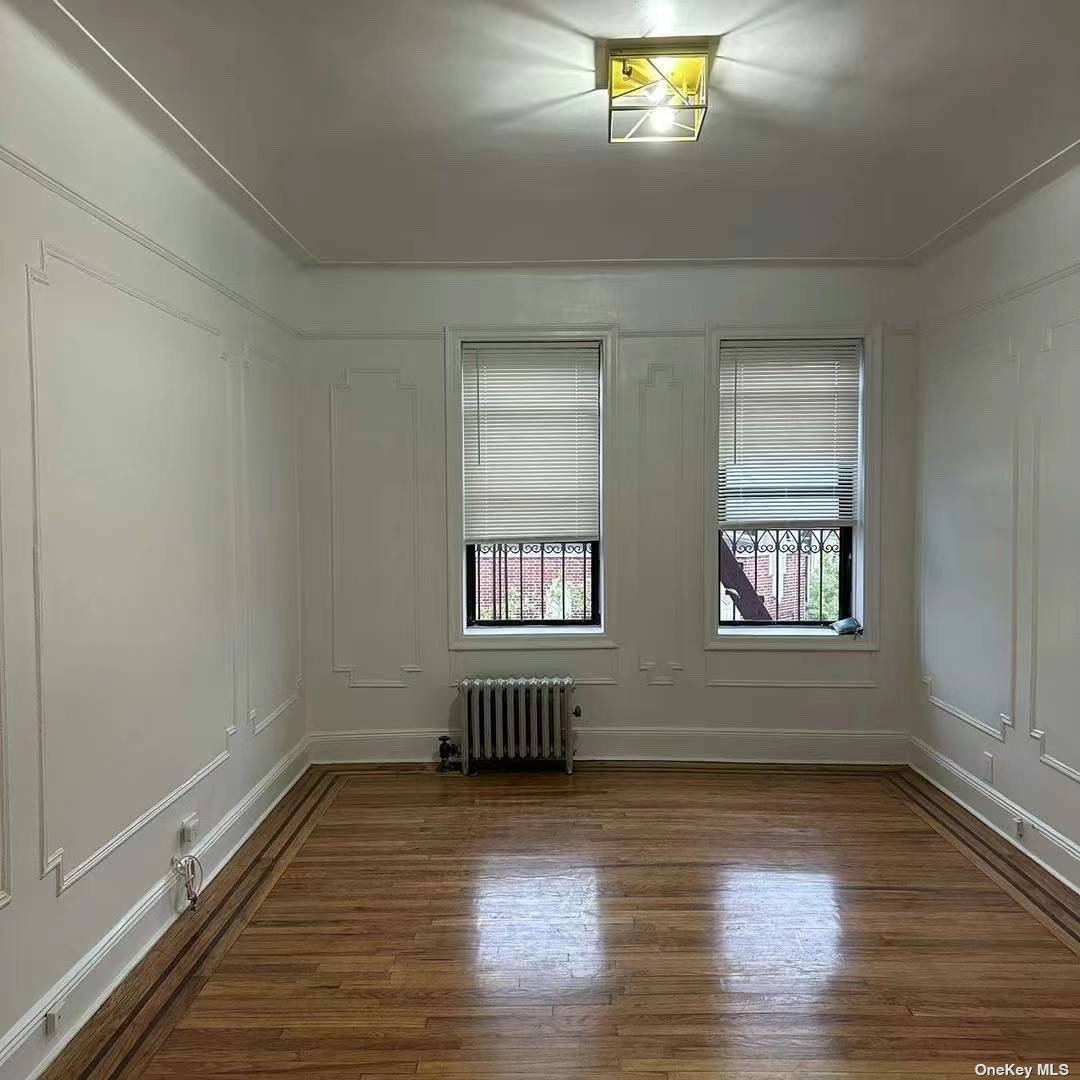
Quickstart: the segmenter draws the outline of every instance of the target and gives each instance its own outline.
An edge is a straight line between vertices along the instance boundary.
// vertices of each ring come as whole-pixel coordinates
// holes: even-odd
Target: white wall
[[[583,708],[578,750],[582,756],[831,760],[889,760],[903,757],[914,672],[912,660],[915,344],[907,327],[915,320],[916,275],[910,270],[734,267],[580,272],[530,271],[332,271],[307,274],[301,408],[308,722],[316,758],[427,758],[446,725],[457,679],[472,674],[567,672],[577,676]],[[707,651],[704,647],[704,515],[708,512],[703,475],[705,325],[709,323],[769,325],[893,325],[884,338],[883,593],[876,651]],[[462,652],[448,649],[443,327],[600,324],[619,326],[614,417],[616,452],[605,473],[616,523],[607,540],[612,648]]]
[[[63,996],[66,1031],[170,917],[176,894],[169,881],[181,817],[197,811],[205,837],[199,848],[212,870],[303,765],[295,405],[290,365],[295,342],[275,315],[295,273],[288,259],[241,220],[5,4],[0,9],[0,490],[2,739],[0,763],[0,1076],[24,1077],[62,1042],[43,1033],[44,1009]]]
[[[1026,818],[1025,847],[1063,875],[1080,884],[1080,598],[1080,484],[1077,479],[1080,442],[1080,172],[1076,169],[930,260],[922,268],[925,310],[920,387],[920,628],[924,702],[916,716],[913,761],[1010,834],[1015,816]],[[993,755],[992,778],[987,771],[987,754]]]

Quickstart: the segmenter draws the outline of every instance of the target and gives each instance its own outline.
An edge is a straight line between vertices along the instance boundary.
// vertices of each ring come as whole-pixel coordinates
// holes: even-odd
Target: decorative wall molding
[[[1038,672],[1040,547],[1041,529],[1040,516],[1042,476],[1042,446],[1044,426],[1036,412],[1033,423],[1029,482],[1031,486],[1030,501],[1031,584],[1030,593],[1030,620],[1028,670],[1029,675],[1028,700],[1029,735],[1037,743],[1039,762],[1080,784],[1080,769],[1052,754],[1047,747],[1048,734],[1046,724],[1037,719],[1037,694]],[[1080,318],[1058,322],[1045,330],[1042,353],[1047,356],[1055,351],[1055,331],[1080,324]]]
[[[965,230],[971,230],[1008,209],[1010,204],[1007,200],[1017,200],[1039,188],[1039,174],[1045,174],[1051,167],[1064,168],[1071,161],[1075,163],[1076,154],[1080,149],[1080,138],[1059,150],[978,204],[908,253],[907,258],[913,260],[921,260],[934,251],[946,246],[954,237],[958,239],[965,234]]]
[[[7,730],[7,705],[6,694],[7,678],[5,642],[6,638],[3,545],[4,500],[3,495],[3,461],[0,455],[0,909],[4,908],[12,899],[10,819],[10,775]]]
[[[958,322],[1006,304],[1069,278],[1080,273],[1080,260],[1003,292],[971,303],[963,307],[925,319],[924,326],[933,327]]]
[[[52,0],[53,5],[166,119],[235,187],[263,218],[265,222],[273,226],[281,239],[288,245],[294,256],[303,261],[314,262],[318,260],[296,236],[243,181],[224,164],[184,123],[178,116],[167,108],[144,83],[139,80],[60,0]]]
[[[996,789],[920,738],[911,735],[911,767],[943,791],[1073,889],[1080,891],[1080,845]],[[1025,824],[1025,837],[1019,843],[1015,835],[1014,820],[1019,817]]]
[[[927,700],[932,706],[1003,743],[1006,729],[1013,726],[1012,718],[1016,713],[1017,689],[1017,661],[1019,618],[1019,563],[1020,483],[1021,371],[1019,350],[1014,337],[1007,335],[978,342],[958,348],[937,349],[929,357],[946,365],[959,357],[1001,347],[1012,366],[1014,379],[1011,424],[1011,461],[1010,510],[1011,530],[1010,547],[1010,629],[1008,711],[998,713],[1002,726],[998,728],[968,713],[934,693],[932,675],[925,673],[920,678],[927,689]],[[919,542],[922,552],[927,549],[926,515],[922,514]],[[924,619],[926,609],[925,580],[920,575],[920,617]]]
[[[685,666],[682,662],[670,660],[659,663],[653,660],[639,660],[639,671],[647,674],[647,681],[650,686],[673,686],[676,682],[676,674],[684,672]]]
[[[298,691],[285,699],[264,717],[255,721],[253,728],[253,734],[258,735],[273,723],[276,719],[298,703],[300,696]]]
[[[208,273],[200,269],[163,245],[153,240],[134,226],[105,210],[61,181],[53,177],[27,160],[9,147],[0,144],[0,159],[17,171],[145,249],[164,260],[209,288],[290,336],[299,337],[300,332]]]
[[[42,879],[55,872],[57,896],[63,893],[231,757],[230,743],[238,728],[231,723],[225,727],[225,748],[191,776],[147,809],[71,869],[66,869],[64,845],[51,846],[48,831],[48,805],[45,682],[45,629],[43,591],[45,577],[40,506],[40,447],[38,375],[39,355],[34,302],[35,288],[49,288],[49,259],[61,262],[102,283],[167,315],[204,331],[215,338],[215,348],[225,367],[226,421],[229,427],[227,444],[232,447],[231,410],[228,406],[228,357],[221,347],[221,332],[215,327],[140,290],[42,239],[40,267],[26,266],[27,316],[31,390],[31,422],[34,622],[39,782],[39,835]],[[233,716],[235,716],[237,667],[234,637],[232,667],[234,678]],[[230,462],[231,490],[235,508],[235,480]],[[235,521],[232,531],[235,558]]]
[[[251,580],[252,553],[251,506],[252,499],[250,447],[248,437],[247,378],[255,361],[284,377],[288,371],[288,365],[280,358],[261,351],[249,343],[245,343],[241,372],[241,407],[243,503],[246,569],[243,575],[246,590],[245,711],[254,735],[258,735],[299,700],[299,690],[303,684],[302,579],[302,558],[300,529],[299,422],[295,401],[291,402],[292,425],[290,430],[291,446],[296,587],[297,591],[295,672],[291,673],[291,682],[298,689],[270,708],[266,715],[260,719],[258,708],[252,705],[251,660],[253,650],[254,592]]]
[[[403,371],[399,368],[352,368],[345,371],[340,382],[330,386],[330,447],[331,641],[331,662],[333,672],[347,675],[350,688],[405,688],[409,686],[408,676],[422,672],[421,655],[421,639],[420,554],[419,535],[421,519],[419,389],[414,383],[405,382]],[[412,495],[409,501],[412,517],[408,542],[410,549],[412,617],[412,658],[401,663],[396,676],[362,676],[357,674],[357,663],[338,663],[337,612],[339,604],[339,583],[342,579],[341,546],[337,532],[341,514],[338,502],[338,484],[343,474],[338,459],[338,426],[336,405],[338,397],[353,390],[353,379],[362,377],[390,379],[392,393],[403,393],[409,395],[411,424],[410,441],[412,455],[410,483]]]
[[[47,858],[42,867],[41,877],[45,877],[55,870],[58,897],[153,820],[229,759],[231,755],[231,739],[237,732],[235,725],[225,729],[226,741],[225,749],[185,781],[150,807],[104,844],[69,871],[64,867],[64,847],[58,846]]]
[[[171,872],[160,878],[114,927],[71,968],[4,1034],[0,1034],[0,1080],[16,1080],[39,1075],[179,916],[177,879]],[[204,837],[194,849],[206,869],[205,885],[210,882],[300,778],[307,767],[307,740],[301,738]],[[64,1030],[59,1037],[45,1035],[43,1016],[57,1002],[64,1003]]]
[[[685,383],[678,365],[670,361],[650,361],[646,367],[644,377],[638,382],[637,403],[637,515],[636,546],[639,583],[647,580],[642,568],[648,565],[650,582],[656,579],[660,561],[643,558],[642,548],[649,533],[647,525],[657,526],[656,508],[648,503],[649,492],[643,478],[648,475],[648,434],[649,401],[656,395],[659,378],[666,378],[668,392],[677,396],[679,414],[676,426],[679,436],[677,445],[665,447],[665,458],[671,465],[667,488],[676,495],[677,510],[671,514],[666,537],[668,550],[674,549],[676,558],[665,561],[666,572],[660,574],[660,582],[668,576],[667,589],[660,588],[668,599],[669,624],[661,635],[672,651],[686,649],[684,605],[686,535],[684,524],[687,514],[685,481],[686,457],[683,434],[687,427]],[[638,668],[651,686],[674,686],[677,675],[685,670],[684,660],[676,658],[661,659],[657,657],[640,655]],[[653,616],[639,620],[640,634],[646,634],[655,621]]]
[[[925,674],[920,678],[927,691],[927,701],[933,706],[943,712],[967,724],[981,732],[1001,742],[1006,740],[1005,730],[996,728],[943,699],[935,695],[933,691],[933,678],[929,675]],[[1010,727],[1012,723],[1005,714],[1000,714],[1000,719]]]
[[[696,328],[677,328],[667,329],[643,328],[639,329],[629,328],[618,328],[617,333],[619,338],[625,340],[648,339],[705,339],[707,328],[703,325]]]
[[[856,679],[834,680],[755,679],[709,678],[704,685],[710,687],[792,689],[876,689],[880,684],[875,680],[860,680]]]
[[[413,342],[442,341],[444,337],[444,329],[428,330],[423,329],[388,331],[373,331],[349,328],[338,330],[305,329],[298,331],[298,335],[302,340],[309,341]]]

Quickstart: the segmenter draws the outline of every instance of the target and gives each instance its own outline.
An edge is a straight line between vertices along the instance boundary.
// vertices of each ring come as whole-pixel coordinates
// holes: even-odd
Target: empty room
[[[1080,1075],[1080,2],[1064,0],[0,0],[0,1080],[932,1080]]]

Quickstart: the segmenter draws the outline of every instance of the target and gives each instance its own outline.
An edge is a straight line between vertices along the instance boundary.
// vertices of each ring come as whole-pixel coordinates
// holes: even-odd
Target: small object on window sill
[[[855,617],[848,617],[832,624],[832,630],[842,636],[853,636],[860,637],[863,633],[863,627]]]

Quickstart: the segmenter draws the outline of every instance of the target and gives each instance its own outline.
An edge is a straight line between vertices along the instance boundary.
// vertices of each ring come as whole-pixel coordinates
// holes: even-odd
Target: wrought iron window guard
[[[598,540],[572,542],[495,542],[466,545],[465,560],[466,582],[466,621],[468,626],[600,626],[600,546]]]
[[[852,549],[852,527],[812,528],[778,526],[769,528],[721,528],[719,536],[719,625],[768,624],[795,626],[826,626],[851,615]]]

